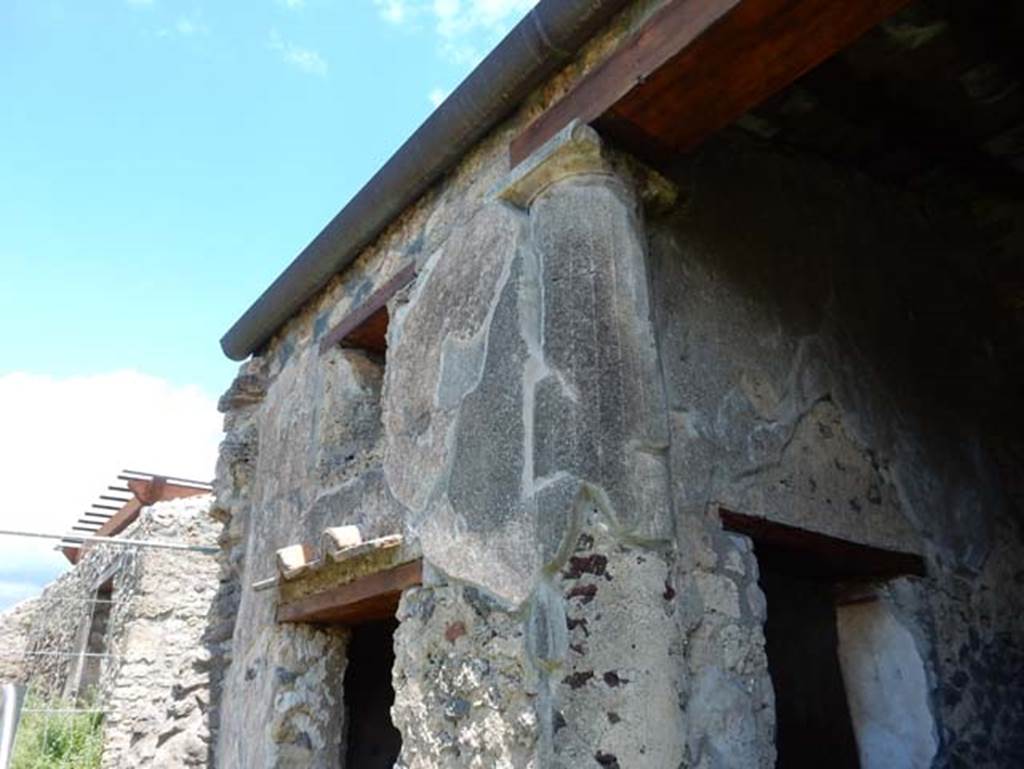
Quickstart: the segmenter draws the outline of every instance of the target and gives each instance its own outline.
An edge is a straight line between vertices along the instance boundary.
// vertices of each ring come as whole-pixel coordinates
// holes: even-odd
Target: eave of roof
[[[581,47],[630,0],[543,0],[530,12],[433,113],[341,211],[329,223],[221,338],[222,349],[229,358],[241,361],[266,344],[273,334],[385,229],[402,212],[460,160],[469,149],[518,106],[530,92],[572,58]]]

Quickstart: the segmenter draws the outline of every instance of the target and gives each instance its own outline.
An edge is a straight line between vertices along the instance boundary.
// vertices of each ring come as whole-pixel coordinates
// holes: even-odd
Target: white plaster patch
[[[927,684],[923,662],[911,634],[897,619],[882,601],[837,607],[838,652],[860,755],[861,769],[926,769],[931,766],[937,747],[935,724],[927,702]]]

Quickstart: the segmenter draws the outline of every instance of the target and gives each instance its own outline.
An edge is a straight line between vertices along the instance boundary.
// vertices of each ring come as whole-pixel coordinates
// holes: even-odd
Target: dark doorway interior
[[[760,584],[768,602],[765,632],[768,664],[776,699],[776,737],[778,769],[798,769],[827,765],[832,769],[859,769],[858,749],[838,655],[839,640],[836,621],[836,587],[869,584],[905,574],[925,575],[924,561],[916,554],[883,550],[737,512],[719,510],[724,528],[751,538],[760,571]]]
[[[766,596],[768,609],[765,630],[768,663],[776,697],[776,743],[778,754],[776,766],[780,769],[798,769],[827,765],[832,769],[859,769],[858,753],[837,653],[838,642],[833,591],[830,581],[787,575],[763,569],[761,576],[761,586]]]
[[[391,675],[394,662],[393,638],[398,622],[392,619],[355,626],[349,646],[348,659],[344,682],[344,695],[347,718],[347,732],[344,766],[348,769],[391,769],[399,756],[401,745],[401,735],[391,722],[390,710],[394,697]]]

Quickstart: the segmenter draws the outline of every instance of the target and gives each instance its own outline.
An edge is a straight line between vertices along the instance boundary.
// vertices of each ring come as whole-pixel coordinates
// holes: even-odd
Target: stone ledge
[[[402,594],[406,589],[422,584],[422,560],[418,559],[382,570],[374,571],[340,582],[322,585],[321,589],[296,596],[285,596],[286,590],[282,585],[282,599],[275,614],[279,623],[326,623],[340,625],[352,625],[394,617]]]
[[[407,546],[401,535],[392,535],[361,543],[357,528],[349,526],[328,529],[321,538],[322,553],[307,545],[296,544],[277,551],[278,576],[272,583],[278,586],[279,605],[276,618],[280,622],[318,622],[351,623],[374,620],[393,615],[402,591],[422,581],[422,567],[418,549]]]

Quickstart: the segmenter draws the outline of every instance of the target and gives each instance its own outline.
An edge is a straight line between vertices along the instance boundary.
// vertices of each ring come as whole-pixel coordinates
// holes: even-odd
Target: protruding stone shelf
[[[422,561],[418,559],[385,571],[367,575],[322,591],[294,599],[285,599],[283,595],[277,611],[277,622],[325,623],[349,625],[394,617],[402,592],[406,589],[422,583]]]
[[[322,541],[322,552],[317,559],[312,549],[304,545],[295,545],[278,552],[278,622],[298,622],[352,625],[387,618],[394,615],[403,590],[422,583],[422,563],[418,552],[406,546],[401,536],[394,535],[361,543],[344,530],[354,526],[327,530]]]

